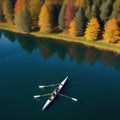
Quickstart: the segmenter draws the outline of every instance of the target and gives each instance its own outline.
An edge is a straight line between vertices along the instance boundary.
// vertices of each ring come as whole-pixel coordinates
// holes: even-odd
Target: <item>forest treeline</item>
[[[56,32],[56,30],[65,33],[66,35],[77,36],[83,36],[88,40],[93,40],[104,39],[104,41],[114,43],[120,42],[120,0],[0,0],[0,22],[6,22],[12,25],[15,25],[18,31],[27,33],[37,30],[35,31],[39,31],[42,33],[47,33]]]

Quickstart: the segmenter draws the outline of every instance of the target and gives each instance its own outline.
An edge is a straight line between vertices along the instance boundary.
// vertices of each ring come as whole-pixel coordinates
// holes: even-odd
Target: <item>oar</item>
[[[55,83],[57,84],[46,85],[42,86],[44,85],[38,87],[41,89],[42,89],[46,87],[51,87],[61,84],[59,83]]]
[[[36,98],[48,96],[52,93],[48,93],[48,94],[36,95],[33,97]]]
[[[77,99],[72,97],[59,93],[59,95],[67,98],[72,100],[76,102],[79,100]]]

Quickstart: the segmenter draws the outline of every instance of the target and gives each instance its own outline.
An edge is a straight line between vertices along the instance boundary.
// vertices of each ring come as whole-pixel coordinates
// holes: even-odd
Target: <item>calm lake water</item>
[[[61,42],[57,40],[48,39],[42,38],[38,38],[16,34],[9,32],[4,31],[0,31],[0,120],[62,120],[112,120],[120,120],[120,56],[112,52],[102,51],[92,48],[77,44]],[[49,97],[42,97],[37,101],[32,97],[37,94],[51,93],[54,87],[43,89],[45,90],[40,90],[37,86],[42,85],[56,83],[60,82],[68,75],[69,77],[68,81],[62,93],[71,96],[78,98],[80,102],[74,102],[65,98],[58,96],[51,106],[44,112],[41,111],[43,105],[48,98]]]

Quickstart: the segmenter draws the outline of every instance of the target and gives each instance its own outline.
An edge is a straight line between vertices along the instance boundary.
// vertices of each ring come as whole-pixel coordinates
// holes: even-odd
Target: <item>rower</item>
[[[59,88],[56,88],[56,92],[58,93],[59,92]]]
[[[56,92],[55,91],[52,95],[54,98],[56,96]]]

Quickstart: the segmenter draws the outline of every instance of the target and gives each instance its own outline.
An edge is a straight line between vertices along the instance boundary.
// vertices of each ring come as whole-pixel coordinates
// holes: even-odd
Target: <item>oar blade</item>
[[[42,89],[46,86],[39,86],[40,89]]]
[[[46,85],[42,85],[38,87],[41,89],[49,87],[53,87],[59,85],[61,83],[55,83],[57,84]]]
[[[34,98],[39,98],[41,96],[39,95],[35,95]]]
[[[74,101],[77,102],[79,100],[75,98],[70,98]]]
[[[72,100],[76,102],[78,101],[78,99],[71,97],[60,93],[58,94],[64,97]]]

